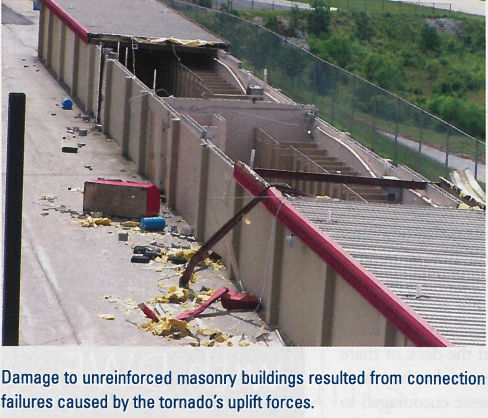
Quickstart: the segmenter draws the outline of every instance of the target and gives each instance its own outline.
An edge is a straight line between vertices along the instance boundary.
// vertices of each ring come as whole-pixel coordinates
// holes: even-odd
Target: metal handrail
[[[188,72],[193,78],[194,83],[197,84],[197,85],[211,96],[215,95],[214,94],[213,91],[204,85],[204,80],[190,69],[180,62],[178,63],[182,70]]]
[[[330,172],[322,166],[312,159],[291,145],[287,145],[279,142],[270,135],[260,128],[258,128],[258,132],[265,136],[267,140],[281,147],[285,147],[291,150],[297,154],[302,158],[316,166],[323,172],[330,175]],[[346,184],[342,184],[343,187],[361,200],[367,203],[367,200],[360,195]]]
[[[322,170],[325,174],[330,174],[330,172],[322,166],[300,151],[293,146],[289,147],[294,150],[296,152],[301,156]],[[342,184],[343,187],[355,195],[361,200],[365,202],[369,202],[346,184]]]

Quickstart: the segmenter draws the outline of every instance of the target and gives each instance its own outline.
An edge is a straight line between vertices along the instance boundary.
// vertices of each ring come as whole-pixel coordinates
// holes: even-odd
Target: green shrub
[[[362,72],[366,79],[386,89],[403,89],[402,77],[403,77],[401,68],[392,60],[387,56],[374,53],[369,53],[363,61]]]
[[[421,52],[427,52],[429,51],[438,52],[440,48],[440,38],[438,33],[436,29],[426,24],[423,25],[420,35],[419,45]]]

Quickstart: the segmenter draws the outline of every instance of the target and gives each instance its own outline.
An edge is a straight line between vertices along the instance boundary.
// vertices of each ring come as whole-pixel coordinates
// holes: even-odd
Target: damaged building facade
[[[39,57],[85,112],[93,114],[106,135],[118,142],[122,154],[136,163],[139,172],[166,194],[167,204],[194,226],[197,239],[204,242],[251,199],[264,192],[264,200],[247,215],[251,223],[239,223],[215,248],[227,264],[232,278],[261,299],[266,322],[279,328],[293,344],[315,346],[440,346],[485,344],[485,298],[484,211],[458,211],[460,201],[403,165],[393,166],[319,118],[314,106],[298,104],[242,68],[242,63],[226,52],[229,43],[156,0],[40,0]],[[298,198],[269,186],[277,182],[315,197]],[[355,177],[353,184],[341,181],[337,176]]]

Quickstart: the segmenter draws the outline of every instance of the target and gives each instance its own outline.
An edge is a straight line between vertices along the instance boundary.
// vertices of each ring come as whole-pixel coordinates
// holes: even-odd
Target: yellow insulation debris
[[[175,286],[170,286],[167,291],[166,294],[160,295],[153,297],[154,302],[165,303],[180,303],[185,301],[194,297],[194,292],[188,289]]]
[[[140,223],[136,221],[125,221],[120,223],[120,225],[124,227],[138,227]]]
[[[183,338],[192,334],[186,321],[179,320],[175,318],[159,317],[160,321],[158,322],[148,322],[143,324],[139,326],[139,328],[154,335],[164,336],[168,336],[172,338]]]
[[[115,316],[111,314],[99,314],[97,315],[100,319],[107,320],[115,320]]]
[[[475,210],[483,210],[478,206],[476,206],[472,207],[464,203],[460,203],[462,204],[459,204],[458,209],[462,209]]]
[[[85,219],[79,221],[79,224],[83,227],[87,227],[106,226],[111,225],[111,219],[107,218],[94,218],[88,215],[87,215]]]

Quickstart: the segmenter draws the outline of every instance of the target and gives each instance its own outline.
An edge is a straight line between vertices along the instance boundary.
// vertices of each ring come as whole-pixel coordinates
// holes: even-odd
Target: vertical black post
[[[25,103],[26,99],[24,93],[10,93],[8,105],[8,124],[6,182],[5,218],[4,253],[3,313],[2,326],[2,346],[19,346],[20,307],[20,290],[21,256],[23,177],[25,118]]]
[[[446,139],[446,150],[445,169],[445,177],[448,178],[449,172],[449,147],[450,135],[451,125],[448,124],[447,134]]]
[[[374,151],[374,146],[376,131],[376,93],[373,97],[373,111],[372,130],[372,135],[371,150]]]
[[[396,166],[398,162],[398,143],[399,123],[399,100],[397,97],[396,106],[396,119],[395,136],[395,140],[394,159],[394,165]]]
[[[422,151],[423,131],[423,112],[420,112],[420,130],[419,147],[419,151],[418,166],[418,170],[417,170],[420,174],[421,167]]]
[[[477,181],[478,173],[478,166],[479,148],[479,140],[476,140],[476,147],[475,164],[475,171],[474,176]]]
[[[315,104],[316,96],[316,89],[318,88],[317,75],[317,63],[314,59],[313,66],[313,98],[312,103]]]
[[[336,97],[337,87],[337,81],[339,69],[336,67],[334,74],[334,85],[332,98],[331,111],[331,117],[330,122],[332,125],[334,120],[335,106]]]
[[[351,115],[350,132],[351,136],[353,135],[354,121],[355,106],[356,90],[356,76],[353,76],[353,90],[351,108]]]

